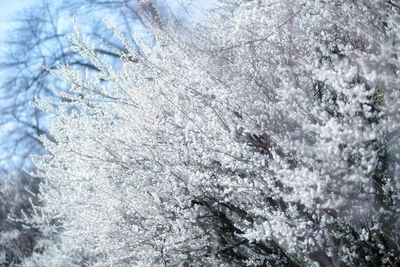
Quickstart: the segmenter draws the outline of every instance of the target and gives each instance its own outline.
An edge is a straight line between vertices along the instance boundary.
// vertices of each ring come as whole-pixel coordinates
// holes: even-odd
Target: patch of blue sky
[[[36,0],[0,0],[0,40],[2,40],[2,38],[6,38],[6,34],[9,29],[11,29],[13,24],[12,21],[17,15],[17,12],[20,11],[25,8],[28,7],[34,3],[38,1]]]

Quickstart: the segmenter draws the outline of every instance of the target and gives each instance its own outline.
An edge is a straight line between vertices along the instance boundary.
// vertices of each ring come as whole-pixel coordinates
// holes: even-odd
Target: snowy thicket
[[[32,207],[40,205],[37,196],[39,189],[39,179],[31,177],[25,173],[19,173],[10,175],[6,177],[0,177],[0,266],[14,266],[22,261],[26,257],[30,255],[36,244],[41,238],[39,229],[33,225],[27,224],[26,219],[37,211]]]
[[[245,265],[290,266],[387,266],[400,264],[400,194],[398,138],[400,134],[399,57],[400,7],[391,0],[350,1],[346,0],[326,1],[313,0],[251,1],[228,1],[219,8],[211,11],[208,21],[183,27],[171,24],[154,30],[155,42],[151,44],[135,37],[141,48],[132,45],[112,27],[130,53],[121,55],[122,65],[116,68],[96,53],[89,40],[78,32],[70,37],[73,46],[100,71],[97,75],[84,73],[62,65],[53,73],[71,84],[71,93],[58,92],[70,101],[58,104],[41,101],[40,107],[56,114],[49,124],[50,131],[57,142],[44,140],[50,155],[35,160],[39,173],[50,181],[42,194],[45,206],[34,220],[41,225],[44,237],[35,255],[25,261],[25,266],[241,266]]]

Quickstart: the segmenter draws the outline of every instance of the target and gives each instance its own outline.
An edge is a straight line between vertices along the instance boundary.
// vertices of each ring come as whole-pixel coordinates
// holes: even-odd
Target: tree
[[[147,27],[146,23],[150,18],[156,22],[158,9],[154,1],[139,2],[135,0],[107,1],[95,0],[52,1],[42,0],[17,15],[15,20],[16,26],[10,30],[8,39],[4,41],[5,50],[2,54],[0,65],[2,76],[0,91],[1,102],[0,108],[2,132],[0,146],[3,153],[0,159],[0,168],[5,172],[20,171],[24,168],[29,170],[33,167],[29,158],[31,154],[44,154],[43,146],[36,138],[41,135],[46,135],[51,138],[44,124],[46,114],[30,103],[41,97],[53,98],[57,97],[52,93],[51,87],[66,88],[63,84],[51,77],[43,66],[53,68],[60,63],[98,71],[94,66],[80,57],[76,51],[71,50],[65,37],[71,30],[70,23],[72,13],[85,26],[84,30],[90,35],[94,42],[103,45],[97,47],[96,52],[105,55],[112,60],[119,57],[114,50],[123,50],[105,27],[103,20],[105,13],[109,20],[118,23],[120,31],[129,36],[134,29],[143,31]]]
[[[43,101],[39,106],[56,111],[48,129],[57,142],[41,138],[50,154],[35,160],[39,175],[47,178],[52,184],[42,194],[45,204],[42,210],[44,216],[62,221],[57,237],[45,240],[42,253],[25,260],[25,265],[45,265],[51,259],[53,265],[174,266],[199,265],[248,266],[377,266],[395,266],[399,264],[399,157],[398,142],[400,119],[398,42],[400,8],[392,1],[231,1],[212,11],[209,22],[185,27],[170,23],[162,29],[154,27],[155,45],[134,38],[141,45],[139,51],[115,29],[127,52],[121,53],[122,69],[112,67],[101,55],[95,53],[92,44],[78,31],[70,39],[74,48],[82,53],[100,71],[89,75],[74,67],[61,65],[52,73],[73,86],[63,97],[70,101],[60,102],[57,109]]]
[[[30,256],[37,242],[41,237],[40,233],[38,228],[28,227],[25,220],[27,216],[36,212],[33,207],[41,205],[37,195],[39,191],[39,179],[30,177],[24,173],[11,175],[6,179],[2,179],[0,185],[0,235],[0,266],[13,266],[21,262],[25,258]]]
[[[113,64],[119,56],[116,51],[123,52],[123,47],[119,45],[106,28],[102,20],[105,13],[110,21],[118,24],[122,32],[129,33],[132,29],[141,30],[147,27],[148,20],[157,21],[157,6],[154,2],[139,3],[133,0],[119,1],[94,1],[84,0],[62,1],[51,1],[43,0],[17,15],[15,21],[16,27],[10,30],[8,39],[4,41],[5,49],[0,61],[2,76],[0,88],[0,112],[1,116],[0,125],[1,130],[0,141],[1,156],[0,161],[0,267],[4,264],[12,265],[20,263],[23,258],[30,256],[33,251],[40,252],[42,244],[38,240],[52,237],[55,233],[44,229],[38,229],[38,224],[51,223],[52,227],[58,229],[59,225],[55,219],[44,222],[34,222],[29,221],[36,211],[32,204],[40,207],[41,203],[37,197],[40,179],[31,177],[23,171],[30,171],[34,168],[29,157],[32,154],[45,154],[42,143],[38,140],[38,136],[45,136],[50,140],[56,142],[45,126],[46,113],[31,104],[37,98],[45,97],[50,101],[69,101],[54,94],[51,88],[67,89],[66,85],[53,78],[43,66],[52,69],[58,64],[66,64],[95,72],[99,71],[93,64],[78,55],[76,51],[72,50],[65,38],[67,33],[71,31],[71,14],[75,15],[76,19],[85,24],[85,29],[96,43],[101,45],[96,48],[96,52],[108,58]]]

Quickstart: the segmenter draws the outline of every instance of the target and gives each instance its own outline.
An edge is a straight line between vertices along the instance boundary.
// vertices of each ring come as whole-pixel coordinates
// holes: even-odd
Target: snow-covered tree
[[[32,169],[33,165],[30,159],[30,154],[44,153],[43,145],[39,142],[37,136],[46,135],[51,138],[44,124],[46,114],[40,110],[29,104],[36,97],[55,97],[52,93],[51,87],[56,86],[60,89],[66,86],[61,82],[56,80],[44,69],[43,64],[53,69],[59,64],[68,64],[77,68],[90,69],[95,72],[96,68],[70,48],[69,44],[65,37],[71,31],[69,19],[72,15],[77,18],[84,27],[84,31],[91,36],[98,45],[95,50],[112,60],[119,58],[114,49],[124,49],[107,29],[102,21],[106,15],[108,20],[118,23],[120,31],[128,33],[133,29],[143,31],[146,27],[148,18],[157,19],[157,14],[168,8],[164,4],[159,7],[157,1],[120,0],[116,1],[92,0],[34,0],[22,12],[15,14],[9,29],[1,40],[0,59],[0,111],[1,115],[0,126],[0,148],[2,152],[0,159],[0,172],[9,173],[14,171],[19,172],[26,169]]]
[[[31,254],[36,244],[41,238],[41,234],[39,228],[32,225],[27,224],[28,214],[33,214],[37,211],[33,208],[40,205],[37,195],[39,190],[39,179],[31,177],[25,173],[19,173],[0,178],[0,253],[0,266],[14,266],[20,262]]]
[[[208,19],[183,27],[172,22],[162,28],[154,27],[155,43],[150,44],[138,36],[133,37],[142,46],[138,50],[114,27],[110,26],[127,50],[121,53],[122,67],[114,68],[79,31],[70,37],[73,47],[101,71],[90,75],[67,66],[61,66],[53,73],[71,85],[70,93],[58,93],[71,101],[55,104],[41,100],[40,107],[56,114],[49,122],[49,129],[57,142],[43,140],[49,152],[48,156],[35,159],[39,174],[49,179],[49,186],[41,193],[45,206],[37,219],[51,235],[44,239],[39,252],[25,261],[25,265],[78,266],[82,265],[115,266],[313,266],[395,266],[400,264],[399,161],[398,138],[400,133],[399,58],[400,7],[391,0],[351,1],[344,0],[252,1],[239,0],[222,3],[220,7],[210,10]]]

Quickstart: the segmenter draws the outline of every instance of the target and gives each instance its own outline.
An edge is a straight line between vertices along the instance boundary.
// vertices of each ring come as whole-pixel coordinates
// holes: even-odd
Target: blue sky
[[[32,4],[36,0],[0,0],[0,38],[3,37],[4,32],[10,27],[10,20],[15,13],[16,12]]]

